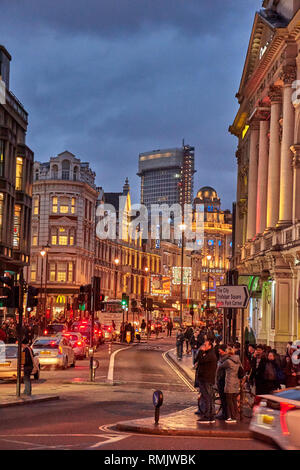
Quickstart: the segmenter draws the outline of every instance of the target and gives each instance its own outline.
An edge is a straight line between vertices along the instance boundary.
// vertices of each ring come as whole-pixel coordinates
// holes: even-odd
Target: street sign
[[[219,308],[243,309],[247,308],[248,303],[250,298],[249,293],[247,286],[220,286],[216,288],[216,307]]]

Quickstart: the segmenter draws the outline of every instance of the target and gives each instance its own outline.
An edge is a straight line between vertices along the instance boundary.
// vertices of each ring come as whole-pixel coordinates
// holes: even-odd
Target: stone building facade
[[[240,283],[247,283],[251,291],[251,299],[245,320],[254,330],[258,341],[283,349],[287,342],[300,337],[300,141],[300,102],[299,97],[300,61],[300,2],[293,0],[268,1],[264,0],[262,11],[256,12],[245,64],[237,97],[240,107],[230,131],[238,137],[238,149],[236,154],[238,167],[236,226],[233,268],[238,270]]]
[[[46,163],[34,162],[33,204],[31,248],[31,262],[28,274],[28,283],[40,289],[40,314],[47,314],[48,319],[52,319],[68,312],[72,312],[74,301],[79,292],[80,285],[89,284],[94,273],[95,227],[95,211],[98,194],[95,184],[95,174],[90,168],[88,163],[85,163],[66,150]]]
[[[0,45],[0,276],[7,270],[17,275],[24,266],[29,264],[32,193],[33,153],[26,145],[26,135],[28,123],[28,115],[23,106],[10,90],[9,76],[11,56],[4,47]],[[0,318],[5,312],[0,307]]]

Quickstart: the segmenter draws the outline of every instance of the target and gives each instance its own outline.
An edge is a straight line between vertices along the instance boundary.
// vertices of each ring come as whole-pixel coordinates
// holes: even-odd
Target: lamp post
[[[181,273],[180,292],[180,320],[182,324],[183,314],[183,274],[184,254],[184,234],[186,227],[184,223],[184,218],[182,222],[182,223],[179,227],[180,230],[182,235],[181,238]]]
[[[117,299],[117,286],[118,270],[118,266],[120,262],[120,261],[117,257],[114,261],[116,267],[115,272],[115,299]]]
[[[207,280],[208,284],[207,291],[207,309],[211,308],[210,307],[209,292],[210,275],[209,274],[209,261],[210,261],[212,257],[211,255],[207,255],[207,257],[206,257],[208,262],[207,265],[208,272],[206,273],[208,273]]]
[[[40,250],[41,260],[41,279],[40,296],[40,313],[42,316],[43,312],[43,272],[44,262],[44,258],[46,254],[46,251],[43,247],[41,251]],[[45,311],[44,314],[45,316]]]

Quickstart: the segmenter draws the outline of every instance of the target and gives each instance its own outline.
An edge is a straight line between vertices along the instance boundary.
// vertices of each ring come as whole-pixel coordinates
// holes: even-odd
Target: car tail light
[[[286,421],[286,416],[287,412],[292,410],[296,408],[296,406],[291,404],[285,403],[280,403],[280,421],[282,432],[285,435],[289,435],[289,432],[288,427]]]
[[[47,335],[48,333],[48,331],[46,330],[44,330],[44,335]]]
[[[81,340],[80,342],[79,340],[77,343],[77,346],[81,346],[82,344]]]

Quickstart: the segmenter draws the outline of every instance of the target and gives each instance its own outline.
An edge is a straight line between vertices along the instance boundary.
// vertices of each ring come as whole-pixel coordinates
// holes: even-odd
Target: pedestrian
[[[292,356],[295,352],[297,349],[297,347],[293,345],[293,343],[287,348],[287,352],[284,361],[285,386],[288,388],[296,387],[298,384],[298,379],[297,374],[299,366],[293,363]]]
[[[198,406],[199,410],[195,413],[202,415],[198,421],[204,424],[215,423],[215,407],[214,398],[215,394],[214,387],[216,375],[217,363],[217,359],[214,351],[212,342],[207,340],[200,348],[197,357],[197,381],[199,385],[200,399]]]
[[[183,330],[181,327],[177,332],[176,336],[176,340],[177,356],[178,360],[182,360],[183,351],[184,335]]]
[[[219,367],[228,359],[227,349],[227,345],[222,344],[218,346],[219,352],[219,359],[217,365],[216,380],[216,384],[218,391],[221,403],[221,407],[218,414],[216,418],[220,420],[226,420],[228,417],[227,412],[227,408],[226,395],[224,390],[225,388],[225,383],[226,369]]]
[[[167,336],[171,336],[170,337],[172,336],[173,324],[172,320],[170,319],[167,324]]]
[[[236,353],[233,347],[228,346],[226,350],[227,359],[219,365],[219,370],[225,370],[225,385],[224,390],[226,398],[227,412],[227,419],[224,421],[227,423],[236,423],[238,416],[238,408],[237,399],[240,392],[240,380],[238,376],[239,369],[241,365],[240,357]]]
[[[275,352],[270,351],[267,357],[264,374],[265,386],[265,392],[263,393],[270,394],[274,391],[280,388],[281,377],[280,372],[281,374],[281,369],[276,358]]]
[[[146,327],[146,323],[144,319],[143,318],[141,325],[141,330],[142,336],[144,336]]]
[[[187,327],[184,333],[184,336],[186,344],[186,354],[188,355],[190,354],[191,344],[190,344],[192,337],[194,333],[193,328],[191,326],[187,326]]]
[[[30,396],[32,391],[31,382],[31,374],[34,367],[34,363],[33,354],[31,349],[28,343],[30,343],[29,342],[28,338],[24,337],[22,341],[22,348],[24,355],[24,361],[23,365],[24,375],[24,395],[26,395]]]
[[[267,389],[264,376],[266,363],[267,359],[265,354],[263,345],[259,344],[256,349],[253,355],[253,362],[251,372],[249,378],[251,383],[255,383],[256,395],[266,394]]]
[[[191,339],[190,342],[192,354],[192,359],[193,367],[195,368],[196,357],[199,349],[200,345],[198,341],[199,335],[199,330],[196,330]]]

